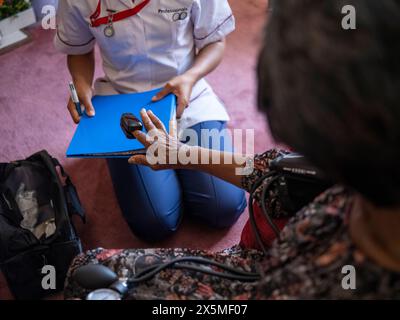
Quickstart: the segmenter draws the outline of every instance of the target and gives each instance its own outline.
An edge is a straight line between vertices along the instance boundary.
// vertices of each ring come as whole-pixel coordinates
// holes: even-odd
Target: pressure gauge
[[[98,289],[94,291],[93,291],[87,295],[86,300],[121,300],[121,296],[120,293],[110,289]]]

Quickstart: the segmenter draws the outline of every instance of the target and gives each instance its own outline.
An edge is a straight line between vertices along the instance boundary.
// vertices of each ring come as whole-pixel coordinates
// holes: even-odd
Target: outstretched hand
[[[129,164],[144,165],[149,167],[154,170],[177,169],[181,167],[178,160],[178,154],[184,147],[184,150],[191,148],[185,145],[178,140],[175,133],[169,134],[161,120],[157,118],[151,110],[147,111],[143,108],[140,112],[143,124],[148,133],[147,134],[141,131],[134,131],[133,134],[137,140],[143,144],[147,151],[146,155],[138,155],[132,156],[129,160]],[[170,159],[175,159],[176,161],[172,160]]]

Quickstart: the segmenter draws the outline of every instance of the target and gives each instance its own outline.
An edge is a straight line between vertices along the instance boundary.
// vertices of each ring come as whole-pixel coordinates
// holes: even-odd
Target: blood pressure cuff
[[[76,190],[69,177],[56,159],[51,157],[46,151],[41,151],[24,160],[0,164],[0,267],[6,279],[10,289],[16,299],[39,299],[49,294],[62,290],[67,270],[72,259],[82,251],[81,244],[72,222],[72,215],[77,214],[85,221],[85,215],[79,200]],[[46,275],[50,276],[47,281],[43,281]]]
[[[253,207],[254,221],[259,233],[263,245],[267,248],[271,246],[277,236],[271,226],[267,221],[265,215],[268,214],[273,222],[277,229],[281,231],[292,217],[305,206],[312,202],[317,196],[332,186],[330,182],[323,182],[311,179],[288,175],[282,177],[271,189],[268,198],[261,201],[265,201],[268,212],[264,212],[259,203],[255,201],[251,204]],[[242,232],[241,236],[240,247],[247,249],[254,249],[261,250],[261,246],[257,239],[250,220],[248,220]]]
[[[253,209],[255,222],[258,228],[260,234],[261,240],[266,248],[271,247],[273,243],[276,238],[276,235],[269,224],[266,221],[261,208],[257,203],[253,203]],[[251,249],[262,250],[257,240],[251,225],[250,221],[247,221],[242,231],[241,236],[240,243],[240,247],[244,249]],[[289,218],[285,218],[284,217],[273,219],[276,226],[281,230],[283,229],[289,220]]]

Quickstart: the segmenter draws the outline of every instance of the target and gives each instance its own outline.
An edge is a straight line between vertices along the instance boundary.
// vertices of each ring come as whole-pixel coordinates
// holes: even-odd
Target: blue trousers
[[[128,164],[127,159],[108,159],[108,165],[117,197],[124,217],[134,234],[148,241],[158,241],[172,234],[177,230],[183,214],[194,216],[208,225],[217,228],[225,228],[234,224],[246,207],[246,200],[244,191],[233,185],[205,173],[189,170],[174,170],[154,171],[148,167]],[[219,121],[209,121],[198,124],[191,128],[198,133],[198,144],[211,148],[210,142],[202,143],[200,131],[204,129],[216,129],[220,131],[226,128],[226,123]],[[222,139],[226,139],[225,143],[220,144],[220,150],[233,151],[230,137],[225,135]]]

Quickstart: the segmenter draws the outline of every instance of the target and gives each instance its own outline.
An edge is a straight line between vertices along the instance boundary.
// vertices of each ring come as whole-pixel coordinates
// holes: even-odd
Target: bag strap
[[[6,169],[7,165],[6,163],[0,163],[0,183],[3,180],[6,175],[5,172],[6,174]]]
[[[11,191],[7,188],[0,186],[0,215],[4,217],[12,223],[12,224],[16,226],[20,225],[20,223],[22,219],[22,215],[18,206],[15,200],[11,195]]]
[[[62,176],[65,180],[64,189],[68,208],[70,215],[74,214],[80,217],[83,223],[86,223],[86,215],[78,195],[76,188],[72,182],[70,177],[65,171],[63,167],[60,163],[56,158],[51,157],[52,163],[53,161],[54,166],[59,168]]]
[[[18,216],[22,217],[21,213],[17,204],[15,200],[12,196],[11,191],[3,184],[7,179],[12,170],[17,167],[17,163],[13,162],[14,163],[0,163],[0,214],[16,225],[19,225],[20,221],[18,221]]]
[[[7,178],[13,169],[19,165],[18,162],[13,162],[9,163],[0,163],[0,184],[7,179]]]

